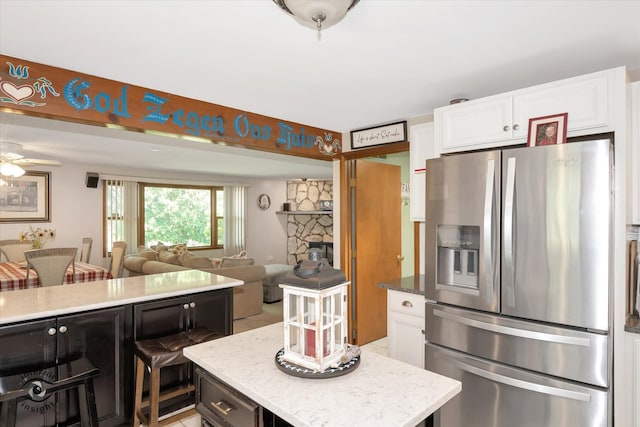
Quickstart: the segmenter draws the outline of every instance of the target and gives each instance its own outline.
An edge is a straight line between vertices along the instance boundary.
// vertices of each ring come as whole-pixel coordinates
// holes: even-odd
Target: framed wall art
[[[568,113],[564,113],[554,115],[532,118],[529,121],[527,144],[528,147],[560,144],[565,143],[567,136],[567,125]]]
[[[29,171],[19,177],[5,177],[0,175],[0,222],[50,222],[50,172],[41,172]]]
[[[363,148],[397,142],[403,142],[407,140],[407,121],[403,121],[376,127],[352,131],[351,132],[351,148],[356,149]]]

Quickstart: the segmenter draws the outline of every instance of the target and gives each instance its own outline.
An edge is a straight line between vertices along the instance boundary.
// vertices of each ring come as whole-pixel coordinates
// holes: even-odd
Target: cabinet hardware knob
[[[519,129],[519,125],[518,124],[514,124],[513,126],[513,130],[517,130],[516,131]]]
[[[402,306],[407,307],[413,307],[412,303],[410,301],[406,300],[402,302]]]
[[[192,302],[189,304],[190,308],[195,308],[196,304],[195,302]]]
[[[397,261],[402,261],[404,260],[404,256],[400,255],[397,255]]]
[[[66,333],[68,329],[67,326],[63,325],[59,327],[59,332],[62,333]]]
[[[425,330],[423,329],[422,328],[421,332],[424,336],[425,334]]]
[[[228,415],[232,410],[233,409],[229,404],[222,400],[221,400],[216,403],[212,402],[211,403],[212,407],[222,414],[224,415]]]
[[[509,131],[510,127],[507,125],[506,124],[503,128],[503,131]]]
[[[184,304],[183,305],[183,309],[187,310],[189,309],[189,305],[190,304],[186,303]]]
[[[48,335],[52,336],[56,334],[57,331],[56,328],[55,328],[52,327],[47,330]]]

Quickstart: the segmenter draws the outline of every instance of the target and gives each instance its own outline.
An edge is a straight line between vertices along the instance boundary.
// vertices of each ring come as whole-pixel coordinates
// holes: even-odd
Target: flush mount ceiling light
[[[326,29],[342,20],[346,16],[347,12],[357,4],[360,0],[272,0],[279,6],[301,24],[310,28],[318,30],[318,40],[320,40],[320,30]]]

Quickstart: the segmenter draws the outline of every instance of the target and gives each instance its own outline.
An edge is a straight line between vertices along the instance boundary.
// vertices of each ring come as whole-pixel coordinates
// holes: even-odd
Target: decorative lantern
[[[283,289],[283,304],[284,346],[282,359],[294,364],[319,372],[324,372],[327,368],[339,365],[347,347],[347,289],[351,282],[344,281],[344,275],[339,270],[329,269],[339,272],[341,276],[340,283],[336,284],[334,280],[323,284],[321,280],[311,280],[304,284],[299,282],[295,284],[286,283],[278,285]]]

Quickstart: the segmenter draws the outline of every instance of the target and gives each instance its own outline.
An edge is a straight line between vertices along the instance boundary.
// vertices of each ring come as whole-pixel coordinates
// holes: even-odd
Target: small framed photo
[[[527,145],[530,147],[548,145],[561,144],[566,142],[568,113],[563,113],[554,115],[532,118],[529,121]]]

